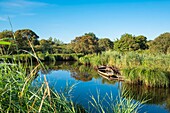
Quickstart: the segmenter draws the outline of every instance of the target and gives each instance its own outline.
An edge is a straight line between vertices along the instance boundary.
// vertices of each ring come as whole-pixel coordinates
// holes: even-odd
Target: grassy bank
[[[26,69],[22,67],[24,66],[19,64],[1,63],[0,70],[0,110],[2,113],[11,112],[61,112],[67,112],[74,113],[84,111],[83,107],[79,106],[80,105],[75,104],[70,100],[69,95],[66,97],[64,91],[62,95],[62,93],[57,93],[50,89],[47,82],[45,82],[40,86],[42,87],[34,87],[30,84],[34,78],[37,71],[38,65],[32,70],[29,70],[30,74],[27,74]]]
[[[84,55],[81,54],[37,54],[37,55],[41,61],[76,61],[82,56]],[[19,54],[15,55],[4,55],[0,56],[0,59],[3,59],[7,61],[21,61],[25,62],[32,61],[36,61],[36,57],[35,59],[34,55],[28,54]]]
[[[166,54],[153,54],[147,53],[147,51],[144,52],[146,53],[138,52],[124,52],[108,51],[98,55],[87,55],[83,57],[80,58],[79,61],[84,64],[89,65],[89,64],[94,66],[103,65],[113,65],[119,68],[121,72],[121,74],[125,76],[126,81],[136,84],[141,84],[146,85],[150,87],[168,87],[170,82],[170,54],[164,55]]]

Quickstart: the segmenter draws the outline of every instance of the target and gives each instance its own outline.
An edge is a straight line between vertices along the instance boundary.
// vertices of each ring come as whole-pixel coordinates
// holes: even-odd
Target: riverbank
[[[0,71],[0,111],[5,113],[6,112],[59,112],[80,113],[92,113],[91,109],[96,109],[96,111],[100,112],[106,108],[110,107],[110,109],[114,112],[122,111],[133,112],[137,112],[139,108],[143,102],[139,103],[140,102],[132,102],[132,98],[123,99],[125,98],[121,97],[120,96],[118,100],[110,100],[117,103],[115,104],[110,104],[107,106],[101,106],[101,100],[105,99],[106,98],[102,98],[99,100],[92,95],[91,100],[87,101],[93,105],[93,108],[85,109],[82,105],[75,103],[71,100],[71,96],[70,94],[73,89],[75,85],[75,84],[70,85],[65,88],[64,92],[57,92],[50,87],[48,82],[47,81],[46,75],[44,72],[43,79],[43,83],[37,86],[36,85],[32,85],[32,81],[36,78],[37,70],[43,70],[43,66],[42,68],[40,64],[37,64],[34,68],[30,67],[28,71],[28,67],[23,66],[21,63],[17,63],[1,62]],[[45,68],[44,71],[46,71]],[[107,113],[107,108],[106,111]]]
[[[77,61],[81,56],[82,58],[83,54],[37,54],[37,56],[42,62],[49,61],[55,62],[56,61]],[[18,54],[14,55],[4,55],[0,56],[0,60],[11,61],[20,61],[24,62],[33,61],[37,61],[35,57],[35,55],[27,54]]]
[[[96,54],[91,55],[87,55],[83,57],[82,56],[79,60],[82,64],[95,66],[104,65],[108,65],[113,66],[113,65],[119,68],[121,73],[121,75],[123,75],[128,83],[136,84],[145,85],[149,87],[169,87],[170,85],[170,54],[152,54],[145,52],[144,53],[140,52],[122,52],[112,51],[108,51],[106,52],[101,53],[103,54],[94,55]]]
[[[121,75],[123,75],[128,83],[144,85],[148,87],[169,87],[170,85],[170,54],[151,54],[146,52],[123,52],[111,51],[107,51],[97,55],[95,54],[84,55],[82,54],[37,54],[38,58],[43,62],[49,61],[47,62],[66,61],[77,61],[82,64],[86,65],[90,65],[94,67],[102,65],[106,65],[115,66],[120,69]],[[36,61],[36,57],[30,54],[19,54],[17,55],[6,55],[0,56],[0,60],[11,61],[32,62]]]

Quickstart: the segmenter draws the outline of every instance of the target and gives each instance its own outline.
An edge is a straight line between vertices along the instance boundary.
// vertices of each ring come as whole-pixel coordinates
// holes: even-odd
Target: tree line
[[[8,54],[18,54],[23,53],[26,51],[31,51],[31,46],[33,46],[36,52],[39,53],[44,53],[55,54],[60,53],[65,54],[76,53],[91,54],[96,53],[100,53],[103,51],[113,50],[118,51],[126,52],[127,51],[133,51],[148,50],[149,52],[153,52],[166,54],[170,53],[170,33],[168,32],[161,34],[153,40],[147,40],[147,37],[143,36],[144,35],[135,36],[131,34],[126,33],[121,36],[120,39],[116,39],[115,41],[112,41],[108,38],[99,38],[93,33],[85,33],[84,35],[76,37],[70,43],[66,44],[61,41],[58,39],[50,37],[51,38],[45,39],[40,39],[39,41],[39,36],[33,31],[29,29],[22,29],[14,32],[7,30],[0,32],[0,41],[6,42],[6,44],[0,45],[0,53],[1,55]]]

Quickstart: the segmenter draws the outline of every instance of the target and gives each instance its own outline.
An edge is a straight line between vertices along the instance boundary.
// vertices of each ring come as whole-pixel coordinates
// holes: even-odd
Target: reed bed
[[[70,94],[66,92],[64,92],[60,93],[56,92],[49,88],[48,84],[45,77],[44,78],[44,83],[39,87],[35,87],[30,84],[35,77],[36,72],[37,74],[37,70],[40,65],[35,66],[33,70],[30,70],[30,74],[27,74],[27,72],[25,68],[23,68],[23,65],[17,64],[5,63],[1,63],[0,68],[0,112],[4,113],[9,112],[60,112],[65,112],[74,113],[85,112],[84,108],[81,106],[72,102],[68,95],[66,96],[65,94]],[[70,92],[71,89],[70,87],[70,90],[64,90]]]
[[[127,81],[134,84],[138,84],[145,85],[151,87],[168,87],[169,85],[169,79],[167,73],[164,72],[160,70],[156,69],[150,69],[142,67],[136,67],[132,68],[127,68],[122,70],[122,73],[125,77],[126,81]]]
[[[76,61],[82,56],[84,55],[81,54],[37,54],[37,56],[42,62],[45,61],[50,61],[54,62],[59,61]],[[37,61],[37,60],[33,55],[27,54],[17,54],[15,55],[4,55],[0,56],[0,59],[5,59],[7,61],[19,61],[24,62],[33,61]]]
[[[80,62],[84,64],[88,63],[94,66],[105,65],[115,66],[119,68],[123,76],[124,75],[125,76],[128,82],[134,83],[138,83],[143,84],[147,86],[154,87],[169,87],[170,79],[170,54],[153,54],[146,52],[148,51],[130,52],[124,52],[110,51],[106,51],[101,54],[97,55],[87,55],[81,58]]]

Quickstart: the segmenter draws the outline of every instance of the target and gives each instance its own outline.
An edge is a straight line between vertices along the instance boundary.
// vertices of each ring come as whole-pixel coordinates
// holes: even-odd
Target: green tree
[[[151,52],[155,52],[164,53],[165,54],[170,53],[170,33],[169,32],[165,32],[167,33],[164,33],[160,35],[156,38],[150,43],[150,47],[149,47]]]
[[[130,34],[125,34],[121,36],[120,40],[116,39],[118,40],[114,42],[114,49],[117,50],[123,51],[127,51],[131,50],[131,46],[134,44],[134,40],[132,35]]]
[[[52,37],[48,37],[50,38],[47,40],[50,45],[54,45],[55,44]]]
[[[98,42],[97,44],[98,39],[95,35],[94,33],[85,33],[85,35],[78,37],[75,38],[75,39],[71,41],[72,49],[77,53],[82,53],[86,54],[90,53],[94,53],[98,51]]]
[[[144,50],[149,48],[149,47],[147,43],[147,38],[145,36],[141,35],[140,35],[136,37],[135,38],[135,42],[139,44],[139,49]]]
[[[30,46],[28,40],[30,41],[33,46],[40,44],[39,43],[38,39],[39,37],[36,33],[29,29],[24,29],[20,30],[17,30],[14,35],[15,35],[17,43],[19,49],[26,49],[26,51],[29,47],[30,49]]]
[[[58,46],[59,45],[63,45],[64,43],[60,40],[56,38],[54,38],[54,43]]]
[[[131,35],[133,34],[125,34],[121,36],[120,40],[115,41],[114,44],[114,48],[115,50],[124,51],[133,51],[140,50],[144,50],[148,48],[147,42],[147,38],[141,35],[136,37],[134,36]]]
[[[104,39],[99,39],[98,42],[98,46],[100,51],[106,51],[112,49],[113,49],[113,42],[108,38],[102,38]]]
[[[4,44],[0,45],[0,48],[1,54],[11,54],[16,52],[15,40],[14,40],[13,36],[13,32],[9,30],[5,30],[1,32],[0,33],[0,41],[6,42],[10,43],[10,45],[8,44]]]
[[[8,38],[9,39],[13,39],[13,32],[9,30],[5,30],[1,32],[0,33],[0,39]]]
[[[42,53],[44,53],[48,52],[49,53],[53,53],[52,50],[52,45],[49,43],[52,43],[48,40],[42,39],[39,41]]]

